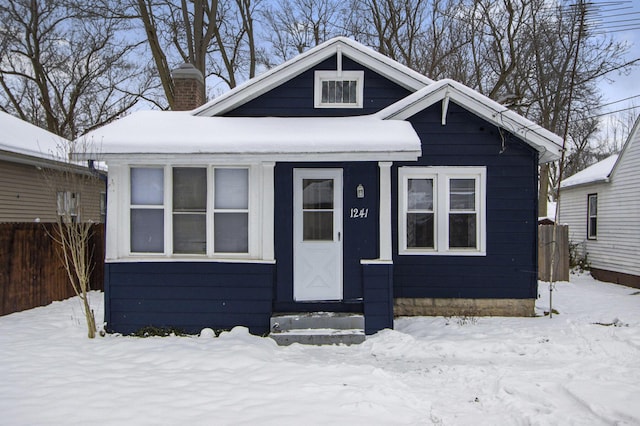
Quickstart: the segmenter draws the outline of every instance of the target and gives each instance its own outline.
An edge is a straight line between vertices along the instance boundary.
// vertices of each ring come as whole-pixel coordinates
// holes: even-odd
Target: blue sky
[[[607,77],[613,81],[612,83],[604,82],[600,86],[604,94],[603,104],[617,101],[634,96],[638,96],[636,98],[606,106],[603,111],[613,111],[627,108],[634,105],[639,107],[634,110],[636,115],[640,114],[640,60],[637,65],[629,75],[623,76],[615,72],[609,74]],[[630,2],[624,2],[625,12],[632,25],[636,29],[612,33],[619,40],[628,42],[631,46],[627,56],[628,61],[640,58],[640,1],[634,0]],[[613,20],[622,20],[626,17],[618,17],[616,18],[610,18],[604,21],[613,24]]]

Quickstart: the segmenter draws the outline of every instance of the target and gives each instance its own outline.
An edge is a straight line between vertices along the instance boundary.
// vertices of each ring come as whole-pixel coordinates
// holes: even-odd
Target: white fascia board
[[[147,153],[103,154],[100,160],[108,163],[124,163],[132,165],[167,164],[194,165],[212,164],[225,165],[250,164],[265,162],[325,162],[348,161],[358,162],[367,161],[416,161],[422,154],[421,149],[400,151],[341,151],[320,153],[316,152],[280,153],[241,154],[233,153],[200,154],[196,153],[165,154]]]
[[[434,81],[389,58],[363,45],[345,37],[338,37],[327,41],[270,70],[259,76],[247,81],[226,93],[198,108],[190,112],[194,116],[214,116],[222,114],[258,97],[309,69],[328,58],[336,54],[337,50],[341,48],[342,54],[390,79],[409,90],[416,91],[433,82]]]
[[[521,138],[540,153],[540,162],[544,163],[556,160],[560,157],[562,146],[562,138],[479,93],[453,80],[444,79],[434,83],[382,110],[374,115],[382,119],[388,119],[405,120],[448,96],[452,100],[462,107],[482,118],[508,131]]]

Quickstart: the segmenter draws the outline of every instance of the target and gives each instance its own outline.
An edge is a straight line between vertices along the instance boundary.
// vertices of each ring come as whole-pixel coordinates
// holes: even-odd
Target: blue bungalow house
[[[129,333],[146,326],[177,327],[194,333],[205,327],[224,329],[243,324],[256,334],[269,333],[271,317],[285,313],[351,313],[363,316],[366,334],[393,327],[394,315],[533,315],[537,288],[537,205],[538,165],[556,159],[562,146],[560,138],[471,89],[451,80],[433,81],[350,39],[334,38],[191,111],[140,111],[88,134],[93,149],[79,157],[104,160],[109,167],[105,280],[105,320],[109,331]],[[185,68],[174,77],[184,84],[191,73]],[[193,83],[201,86],[201,75]]]

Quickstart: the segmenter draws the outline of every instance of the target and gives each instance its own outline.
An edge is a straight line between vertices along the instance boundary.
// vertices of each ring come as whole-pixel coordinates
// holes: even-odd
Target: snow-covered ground
[[[301,346],[279,347],[271,340],[250,335],[242,327],[215,337],[166,337],[138,338],[113,335],[87,340],[79,301],[73,299],[0,318],[0,425],[302,425],[337,424],[362,425],[636,425],[640,424],[640,292],[634,289],[598,282],[585,275],[572,277],[572,283],[558,283],[553,294],[554,308],[560,312],[552,318],[460,318],[426,317],[396,320],[396,331],[385,330],[355,346]],[[541,282],[537,309],[540,315],[549,310],[548,284]],[[102,318],[101,293],[92,294],[97,317]]]

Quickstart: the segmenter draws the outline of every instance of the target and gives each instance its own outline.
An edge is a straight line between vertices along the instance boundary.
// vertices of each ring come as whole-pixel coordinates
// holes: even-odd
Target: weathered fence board
[[[47,231],[51,232],[56,224],[46,223],[0,223],[0,316],[48,304],[53,301],[66,299],[75,295],[57,253],[57,247]],[[91,279],[91,290],[103,290],[104,264],[104,226],[96,223],[93,227],[93,233],[89,246],[93,252],[94,266]]]
[[[554,281],[569,281],[569,252],[568,225],[557,225],[556,234],[556,239],[553,238],[554,225],[538,225],[538,268],[539,280],[546,281],[551,281],[551,264],[553,248],[555,244],[554,269]]]

